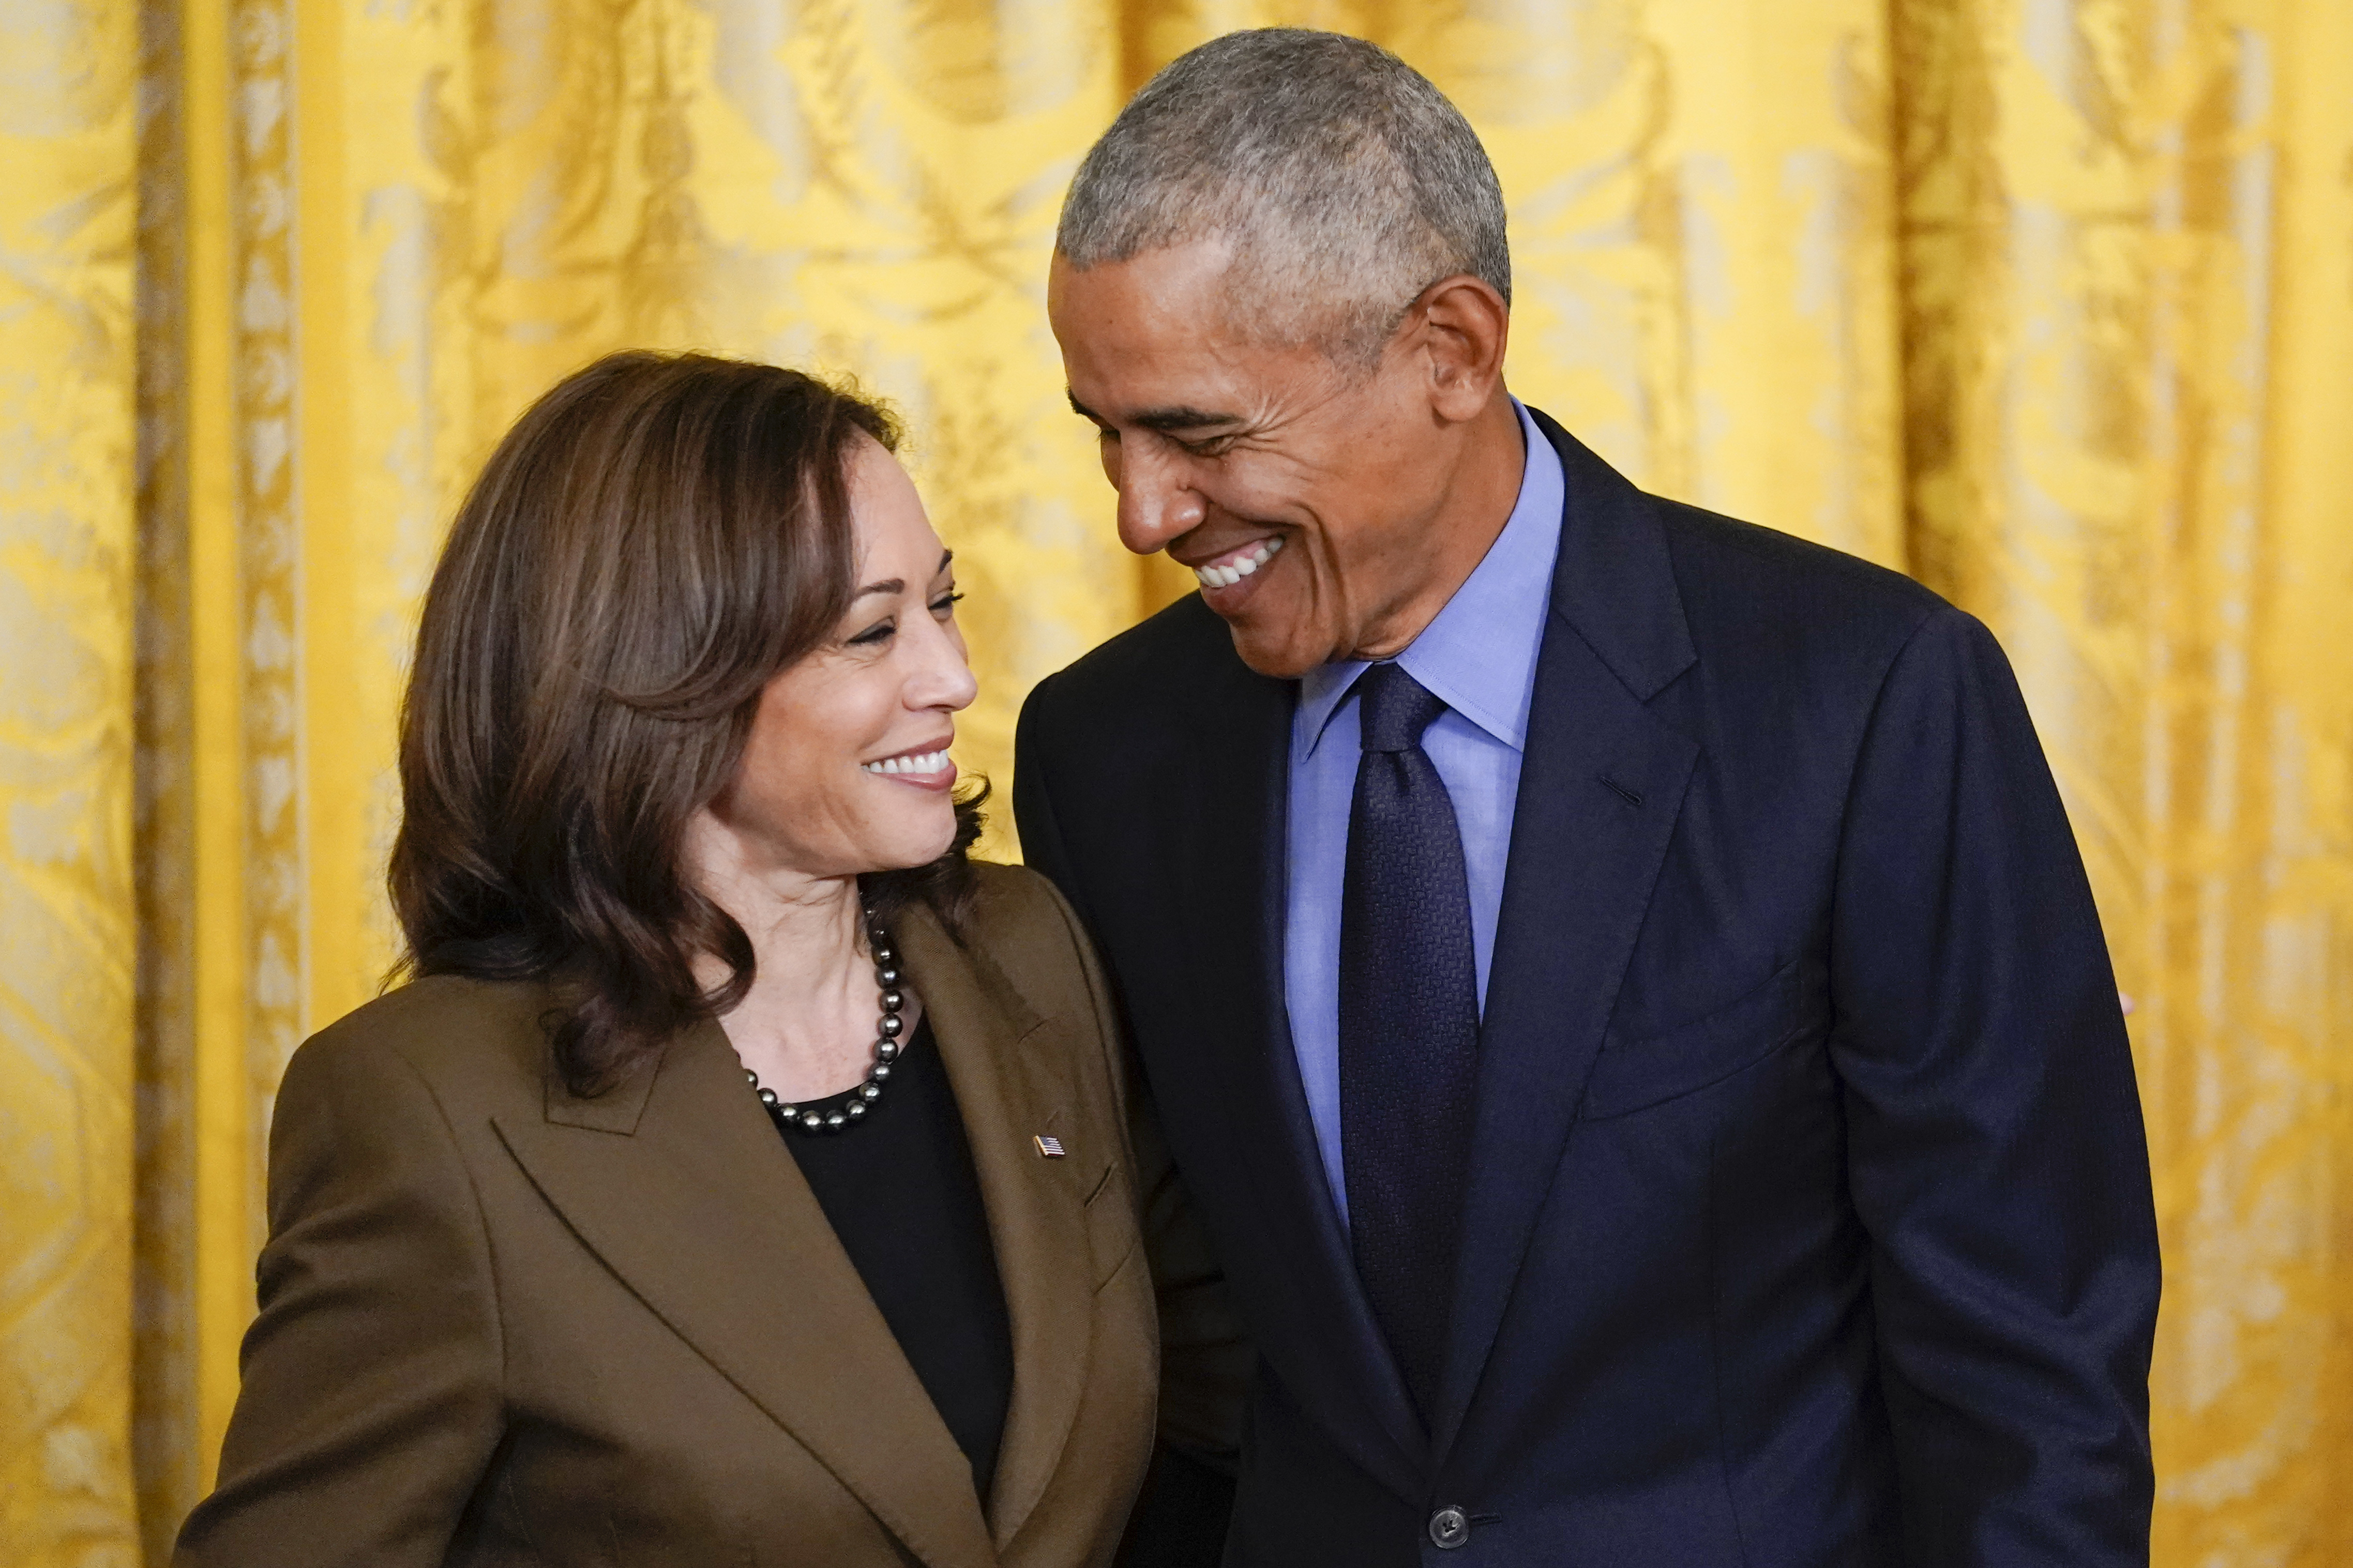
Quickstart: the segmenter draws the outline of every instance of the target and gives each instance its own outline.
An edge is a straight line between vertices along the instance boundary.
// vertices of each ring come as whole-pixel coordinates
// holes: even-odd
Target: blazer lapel
[[[1447,1375],[1434,1434],[1440,1453],[1451,1442],[1472,1397],[1576,1115],[1671,838],[1699,748],[1651,715],[1645,704],[1695,660],[1664,540],[1649,500],[1540,414],[1536,417],[1563,457],[1567,499],[1553,593],[1538,662],[1482,1028],[1473,1159],[1459,1263]]]
[[[1061,1163],[1040,1159],[1032,1139],[1071,1114],[1071,1085],[1048,1064],[1021,1050],[1020,1042],[1042,1023],[983,953],[956,946],[928,911],[917,907],[902,916],[899,944],[949,1074],[967,1133],[1009,1314],[1016,1373],[989,1507],[990,1531],[998,1551],[1012,1541],[1037,1504],[1060,1463],[1084,1392],[1093,1307],[1083,1192],[1075,1190]]]
[[[1286,822],[1292,687],[1253,673],[1229,654],[1223,673],[1203,690],[1189,784],[1166,818],[1191,825],[1162,841],[1181,853],[1165,870],[1198,958],[1186,969],[1198,982],[1198,1026],[1187,1036],[1210,1077],[1225,1143],[1250,1164],[1268,1256],[1281,1260],[1291,1309],[1251,1325],[1260,1349],[1335,1445],[1400,1494],[1419,1503],[1427,1443],[1419,1418],[1362,1289],[1324,1170],[1288,1026],[1284,980]]]
[[[971,1469],[904,1357],[771,1121],[746,1089],[736,1058],[716,1023],[703,1023],[671,1042],[655,1068],[596,1100],[575,1100],[551,1076],[544,1117],[495,1117],[498,1133],[544,1197],[623,1282],[712,1365],[810,1451],[928,1568],[991,1568],[997,1558],[971,1484]]]

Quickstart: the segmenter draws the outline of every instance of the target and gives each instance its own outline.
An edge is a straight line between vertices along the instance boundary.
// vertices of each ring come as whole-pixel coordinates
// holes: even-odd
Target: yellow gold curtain
[[[1396,47],[1455,96],[1490,142],[1512,205],[1518,289],[1511,381],[1643,484],[1905,567],[1990,622],[2019,665],[2085,847],[2134,1020],[2169,1268],[2155,1384],[2161,1563],[2352,1564],[2353,1131],[2353,8],[2330,0],[37,0],[0,15],[0,1563],[42,1568],[157,1561],[206,1478],[234,1392],[271,1091],[294,1042],[371,994],[393,951],[377,881],[397,805],[386,768],[409,617],[458,486],[523,402],[568,367],[620,344],[695,345],[857,373],[910,416],[919,481],[964,568],[983,691],[963,753],[1003,784],[1020,693],[1184,584],[1119,552],[1089,441],[1065,410],[1041,291],[1056,205],[1077,156],[1152,68],[1218,31],[1279,21],[1353,30]]]

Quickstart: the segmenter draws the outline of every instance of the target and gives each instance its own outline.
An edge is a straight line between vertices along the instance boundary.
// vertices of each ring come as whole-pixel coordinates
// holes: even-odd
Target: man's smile
[[[1264,566],[1283,548],[1284,541],[1281,536],[1266,536],[1240,545],[1201,563],[1182,563],[1190,566],[1205,590],[1231,586],[1252,575]]]

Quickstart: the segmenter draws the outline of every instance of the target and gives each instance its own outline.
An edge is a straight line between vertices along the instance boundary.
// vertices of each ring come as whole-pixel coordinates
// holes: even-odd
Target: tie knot
[[[1371,664],[1359,679],[1361,751],[1367,752],[1398,752],[1419,746],[1423,731],[1446,710],[1446,703],[1425,689],[1395,662]]]

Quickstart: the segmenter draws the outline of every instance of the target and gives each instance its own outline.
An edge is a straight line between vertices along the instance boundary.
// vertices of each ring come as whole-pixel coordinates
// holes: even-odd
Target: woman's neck
[[[765,1084],[790,1099],[813,1099],[854,1086],[870,1063],[879,1009],[871,961],[864,942],[860,891],[855,876],[819,877],[762,862],[739,836],[707,819],[690,829],[687,865],[702,889],[741,925],[751,943],[755,965],[753,984],[721,1022],[737,1053]],[[697,977],[709,988],[729,978],[724,963],[706,954],[697,960]]]

